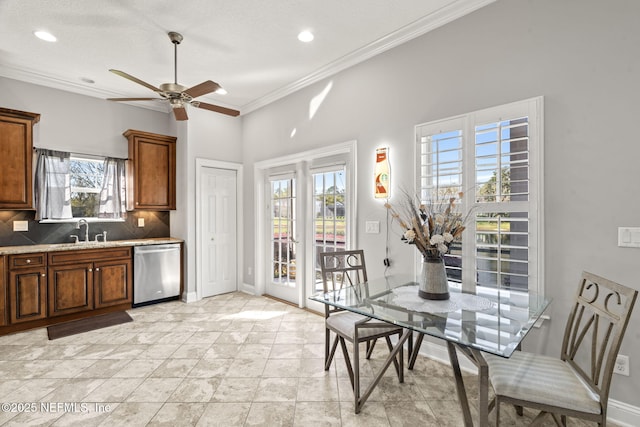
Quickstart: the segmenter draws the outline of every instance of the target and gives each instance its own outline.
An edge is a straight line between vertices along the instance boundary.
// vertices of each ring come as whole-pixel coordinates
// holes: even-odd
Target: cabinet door
[[[0,209],[32,209],[32,139],[33,123],[37,122],[39,118],[38,114],[0,108]]]
[[[3,326],[7,324],[7,300],[6,277],[6,271],[5,262],[6,256],[0,256],[0,326]]]
[[[126,303],[132,303],[132,264],[131,260],[114,260],[94,263],[95,308],[99,308]]]
[[[171,210],[176,208],[175,193],[176,165],[176,138],[167,136],[138,131],[128,130],[124,135],[129,139],[129,148],[130,172],[132,176],[133,190],[129,193],[134,197],[128,208],[137,209]]]
[[[49,309],[48,313],[50,317],[58,316],[93,309],[93,265],[89,263],[49,267],[48,274],[48,301]]]
[[[10,319],[12,323],[16,323],[46,318],[46,273],[44,268],[37,269],[25,269],[18,271],[10,271],[9,276]]]

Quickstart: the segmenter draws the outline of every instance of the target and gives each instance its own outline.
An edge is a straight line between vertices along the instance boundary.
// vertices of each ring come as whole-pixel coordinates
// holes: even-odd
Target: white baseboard
[[[607,419],[610,422],[621,427],[631,427],[640,426],[640,407],[635,406],[619,401],[613,399],[609,399]],[[450,364],[447,348],[443,345],[430,342],[424,340],[420,349],[420,354],[424,356],[448,365]],[[477,367],[464,356],[459,358],[460,367],[463,371],[471,373],[477,373]]]
[[[607,420],[621,427],[631,427],[640,426],[640,408],[636,406],[633,406],[623,402],[612,399],[609,399],[608,408]]]
[[[195,292],[184,292],[182,296],[182,301],[186,303],[190,303],[198,301],[197,293]]]
[[[255,295],[255,287],[256,286],[245,283],[242,283],[240,286],[239,291],[244,292],[248,294]]]

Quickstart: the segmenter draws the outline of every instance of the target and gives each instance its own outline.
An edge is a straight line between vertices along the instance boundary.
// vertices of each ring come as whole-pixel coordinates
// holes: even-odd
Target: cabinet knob
[[[95,271],[98,272],[100,271],[100,268],[96,268]]]
[[[91,272],[94,270],[91,268],[89,268],[88,271]]]
[[[46,275],[47,274],[43,273],[42,272],[41,277],[45,277]]]
[[[26,261],[27,264],[30,264],[31,262],[30,258],[29,260],[28,258]]]

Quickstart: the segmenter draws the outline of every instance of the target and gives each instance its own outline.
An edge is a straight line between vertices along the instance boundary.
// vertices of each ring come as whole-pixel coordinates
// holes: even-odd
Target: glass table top
[[[443,301],[425,300],[418,296],[418,284],[411,276],[394,275],[383,278],[374,279],[352,287],[346,287],[334,292],[313,294],[309,299],[361,314],[435,337],[504,357],[510,357],[514,351],[549,304],[550,300],[530,292],[488,288],[478,286],[474,293],[462,292],[460,284],[450,282],[450,299]]]

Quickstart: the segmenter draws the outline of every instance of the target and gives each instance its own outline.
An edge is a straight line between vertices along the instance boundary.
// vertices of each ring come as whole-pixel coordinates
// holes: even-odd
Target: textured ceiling
[[[185,38],[178,48],[178,83],[189,87],[206,80],[216,81],[228,91],[227,95],[207,95],[200,100],[249,112],[300,88],[477,9],[495,0],[186,0],[182,1],[146,0],[0,0],[0,76],[7,77],[98,97],[154,97],[149,89],[108,72],[110,68],[119,69],[155,86],[174,81],[174,49],[167,35],[169,31],[180,32]],[[34,36],[33,31],[48,30],[59,39],[56,43],[43,42]],[[305,44],[297,40],[297,34],[306,28],[313,31],[316,40]],[[85,83],[83,79],[94,80],[94,84]]]

